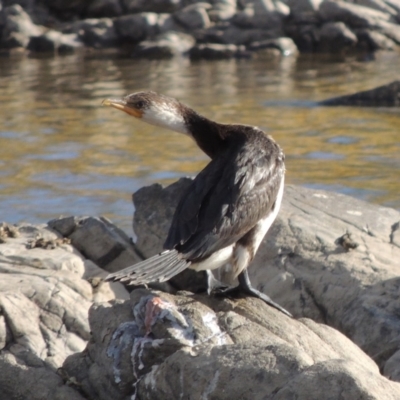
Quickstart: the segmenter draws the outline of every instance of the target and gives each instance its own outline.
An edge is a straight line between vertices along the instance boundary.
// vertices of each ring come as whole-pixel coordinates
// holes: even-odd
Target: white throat
[[[142,120],[150,124],[157,126],[163,127],[170,130],[185,134],[191,137],[192,136],[188,130],[184,119],[181,112],[173,105],[163,103],[161,104],[155,104],[153,105],[145,111],[142,117]]]

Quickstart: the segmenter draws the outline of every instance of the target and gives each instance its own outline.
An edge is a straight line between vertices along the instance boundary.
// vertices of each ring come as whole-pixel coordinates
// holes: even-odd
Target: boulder
[[[78,35],[73,33],[71,34],[62,34],[61,32],[54,30],[49,30],[43,34],[39,36],[35,36],[31,37],[27,47],[29,51],[36,52],[44,52],[63,53],[72,52],[83,45],[78,39]]]
[[[377,365],[346,337],[334,329],[305,318],[298,320],[289,318],[258,300],[249,298],[233,301],[180,293],[173,295],[140,289],[133,292],[130,300],[123,303],[94,305],[91,310],[90,321],[93,336],[85,352],[70,356],[64,364],[63,369],[79,386],[86,396],[95,399],[125,399],[129,397],[144,399],[200,399],[204,398],[253,400],[258,399],[271,399],[338,400],[344,392],[352,399],[396,400],[400,393],[400,384],[388,380],[380,375]]]
[[[83,14],[88,3],[80,0],[71,0],[67,1],[63,0],[53,0],[49,2],[42,2],[47,6],[51,13],[61,20],[65,20],[64,21],[76,19],[76,16],[79,16]]]
[[[113,46],[118,43],[118,36],[114,26],[114,21],[110,18],[92,18],[88,19],[80,20],[65,26],[62,33],[74,33],[78,35],[79,40],[87,46],[97,48],[101,48]]]
[[[328,22],[323,24],[320,30],[319,35],[319,51],[329,53],[345,53],[356,46],[358,42],[357,36],[342,22]]]
[[[267,50],[268,51],[272,50],[277,52],[280,55],[287,56],[294,55],[298,55],[298,51],[297,47],[291,38],[282,37],[277,39],[270,39],[262,41],[254,42],[250,43],[248,47],[249,50],[258,52]]]
[[[288,7],[283,2],[268,0],[255,0],[251,2],[248,2],[242,11],[238,11],[232,19],[233,24],[241,28],[274,30],[278,37],[282,31],[283,19],[289,15],[290,11]]]
[[[397,16],[398,12],[395,8],[391,6],[390,1],[389,3],[383,0],[354,0],[353,3],[366,7],[383,12],[384,13],[389,14],[395,17]]]
[[[90,335],[88,320],[88,311],[94,300],[107,301],[115,297],[108,284],[96,291],[88,281],[82,279],[90,263],[86,260],[65,240],[45,225],[35,226],[24,224],[12,226],[3,223],[1,229],[0,262],[0,386],[1,397],[5,399],[27,399],[40,400],[50,398],[67,400],[82,399],[81,395],[74,389],[65,385],[63,379],[57,372],[67,356],[83,350]]]
[[[182,7],[181,0],[121,0],[122,5],[124,9],[128,13],[147,12],[166,13],[170,13],[175,11]]]
[[[377,31],[366,29],[360,29],[353,32],[357,35],[358,43],[358,48],[365,50],[368,52],[374,52],[378,50],[395,50],[397,44],[391,39],[385,35]]]
[[[40,36],[44,31],[43,27],[35,25],[30,17],[18,3],[5,8],[0,12],[0,16],[2,20],[2,24],[0,21],[0,47],[11,49],[11,48],[20,47],[25,48],[28,44],[31,36]]]
[[[158,35],[152,40],[146,40],[140,43],[135,48],[132,54],[132,57],[156,58],[160,59],[167,58],[173,58],[171,57],[186,55],[195,44],[195,39],[190,35],[181,32],[169,31]]]
[[[213,1],[211,10],[208,11],[209,16],[211,21],[216,22],[228,20],[233,17],[236,13],[237,9],[237,4],[235,0],[217,0]]]
[[[60,217],[60,218],[49,221],[48,226],[71,241],[72,245],[86,257],[107,272],[114,272],[142,260],[131,240],[126,234],[104,217]]]
[[[338,0],[326,0],[321,3],[319,10],[319,17],[326,21],[341,21],[351,28],[379,28],[382,22],[388,22],[395,23],[396,21],[394,17],[390,14],[367,7]]]
[[[121,5],[119,0],[92,0],[89,4],[85,11],[85,14],[87,18],[117,17],[123,14],[123,9]]]
[[[396,313],[398,278],[398,261],[400,257],[400,242],[398,238],[400,213],[392,209],[372,205],[346,196],[328,192],[313,190],[287,185],[281,210],[275,222],[263,242],[249,270],[250,278],[254,285],[297,317],[305,317],[328,324],[344,333],[379,363],[382,370],[386,363],[400,348],[397,340],[400,324]],[[134,228],[143,243],[154,242],[155,248],[159,249],[166,234],[164,229],[157,230],[157,221],[161,219],[166,227],[164,215],[172,215],[175,203],[162,205],[158,197],[148,196],[155,188],[141,188],[140,196],[135,195],[136,218],[141,220],[140,229]],[[147,231],[140,204],[145,204],[147,209],[152,208],[151,227]],[[179,185],[175,183],[174,192],[179,197]],[[181,184],[182,192],[189,183],[185,180]],[[351,238],[345,242],[346,234]],[[223,272],[219,278],[224,280]]]
[[[149,37],[153,36],[159,33],[158,20],[159,19],[158,14],[154,13],[146,12],[148,13],[140,13],[122,16],[115,19],[114,24],[115,29],[121,41],[126,41],[130,43],[137,43],[144,40]]]
[[[195,60],[204,59],[227,59],[237,57],[235,58],[251,57],[250,53],[246,52],[245,46],[237,46],[233,44],[227,44],[209,43],[206,44],[197,44],[191,49],[189,54],[191,59]]]
[[[360,92],[354,94],[337,97],[325,100],[319,103],[320,105],[327,106],[352,106],[375,107],[400,107],[400,81],[395,81],[388,84],[373,89]]]
[[[208,3],[199,2],[188,6],[174,13],[173,16],[177,21],[179,23],[189,30],[202,29],[208,28],[212,24],[206,11],[211,8],[211,5]]]

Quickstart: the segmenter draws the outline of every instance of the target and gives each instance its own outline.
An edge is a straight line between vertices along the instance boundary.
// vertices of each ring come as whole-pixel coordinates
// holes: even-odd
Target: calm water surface
[[[195,175],[207,162],[207,157],[201,153],[190,139],[179,134],[146,125],[116,110],[100,106],[105,97],[122,96],[141,89],[150,89],[177,97],[205,115],[220,122],[234,122],[257,125],[273,135],[284,149],[287,157],[287,182],[341,192],[376,203],[400,209],[400,159],[399,152],[400,110],[380,108],[316,107],[314,102],[330,97],[368,89],[399,78],[400,55],[386,52],[373,62],[335,61],[312,57],[201,62],[191,63],[187,60],[157,61],[118,59],[105,56],[74,56],[51,58],[0,58],[0,219],[13,223],[22,221],[43,222],[60,215],[105,215],[131,234],[132,193],[142,186],[156,182],[169,183],[184,175]]]

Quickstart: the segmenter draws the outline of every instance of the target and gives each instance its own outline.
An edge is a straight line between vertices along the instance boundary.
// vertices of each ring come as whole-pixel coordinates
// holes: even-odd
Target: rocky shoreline
[[[134,245],[128,236],[109,221],[99,217],[62,217],[40,225],[2,223],[0,229],[0,392],[7,399],[43,400],[188,398],[193,399],[269,399],[338,400],[346,392],[351,399],[396,400],[400,398],[399,288],[400,232],[400,213],[392,209],[369,204],[343,195],[287,185],[281,212],[264,241],[250,270],[252,281],[296,317],[291,319],[256,299],[221,299],[193,293],[201,288],[202,275],[184,274],[174,281],[147,289],[135,289],[130,293],[120,284],[103,283],[103,277],[109,272],[120,269],[160,250],[178,198],[191,181],[185,178],[165,188],[157,184],[140,189],[135,195],[134,229],[138,239]]]
[[[188,56],[194,59],[212,59],[238,57],[250,57],[264,53],[284,56],[316,52],[320,53],[347,54],[361,53],[368,56],[379,50],[396,50],[400,44],[400,0],[281,0],[213,0],[209,2],[190,0],[124,0],[58,1],[46,2],[38,0],[0,0],[0,52],[7,54],[22,50],[32,53],[66,54],[83,49],[96,49],[113,48],[122,50],[133,57],[168,58],[178,55]]]

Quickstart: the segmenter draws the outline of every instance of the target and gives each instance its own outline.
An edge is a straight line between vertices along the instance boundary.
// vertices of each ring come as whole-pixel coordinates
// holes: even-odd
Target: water
[[[259,126],[274,136],[284,149],[287,157],[287,182],[341,192],[376,203],[400,209],[399,109],[338,107],[334,108],[316,107],[315,102],[326,98],[372,88],[399,79],[400,54],[384,52],[375,62],[341,61],[312,56],[303,56],[299,58],[236,60],[192,63],[184,59],[165,61],[133,60],[97,54],[42,58],[15,57],[0,59],[0,219],[12,223],[26,221],[34,223],[47,221],[60,215],[105,215],[131,234],[132,207],[131,194],[141,187],[155,182],[170,183],[181,176],[194,175],[207,163],[207,159],[189,139],[179,134],[146,125],[114,109],[100,106],[103,98],[120,96],[142,89],[152,89],[178,98],[212,119],[222,122],[237,122]]]

